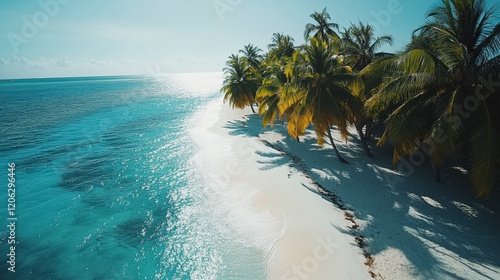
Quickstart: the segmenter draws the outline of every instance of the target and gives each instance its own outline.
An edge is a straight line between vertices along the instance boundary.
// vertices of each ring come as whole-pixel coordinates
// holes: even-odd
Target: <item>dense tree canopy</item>
[[[411,41],[402,52],[394,54],[379,51],[386,44],[392,44],[392,37],[387,35],[376,37],[372,25],[361,23],[351,25],[338,35],[338,25],[332,22],[326,8],[321,12],[315,12],[310,16],[316,22],[305,25],[306,44],[296,47],[290,36],[278,32],[273,35],[266,54],[261,55],[261,49],[248,44],[241,52],[245,57],[231,56],[225,69],[224,94],[232,106],[240,108],[258,103],[264,126],[273,125],[277,118],[286,123],[290,136],[298,139],[311,124],[321,145],[327,137],[340,161],[346,163],[338,151],[330,130],[335,125],[345,140],[349,137],[348,126],[353,125],[357,131],[366,154],[372,156],[366,142],[374,122],[384,128],[377,145],[390,145],[394,148],[393,165],[417,153],[425,155],[437,171],[450,160],[467,160],[473,189],[478,196],[486,197],[493,191],[500,167],[500,25],[495,17],[496,7],[487,7],[485,0],[441,0],[441,4],[429,13],[424,24],[413,33]]]

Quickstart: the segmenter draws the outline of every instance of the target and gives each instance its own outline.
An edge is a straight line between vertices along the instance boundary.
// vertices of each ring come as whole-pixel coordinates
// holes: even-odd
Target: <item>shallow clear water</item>
[[[197,147],[187,131],[193,127],[192,117],[204,104],[220,96],[221,74],[178,74],[156,79],[145,77],[116,77],[41,79],[0,81],[0,167],[0,182],[0,220],[7,225],[7,185],[8,163],[12,162],[16,164],[16,273],[7,272],[8,232],[5,225],[0,229],[0,279],[265,279],[263,252],[249,241],[236,236],[226,229],[223,213],[215,213],[206,177],[193,161]]]

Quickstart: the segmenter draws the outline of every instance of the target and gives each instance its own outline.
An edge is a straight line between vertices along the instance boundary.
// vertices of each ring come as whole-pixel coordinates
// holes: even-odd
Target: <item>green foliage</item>
[[[259,82],[254,71],[253,73],[251,66],[248,64],[247,59],[244,59],[236,55],[231,55],[224,69],[225,78],[223,84],[222,91],[224,94],[224,100],[229,102],[232,107],[241,109],[247,106],[251,106],[254,101],[255,103],[255,93],[259,85]]]
[[[321,12],[315,12],[309,16],[317,23],[315,24],[310,23],[306,25],[304,33],[304,38],[307,40],[311,39],[311,34],[315,33],[312,37],[316,39],[328,42],[331,40],[337,41],[340,38],[338,34],[336,33],[334,29],[338,30],[338,24],[329,22],[331,20],[330,16],[325,7]]]
[[[249,66],[253,68],[254,72],[258,72],[261,63],[262,57],[261,53],[262,51],[261,49],[257,47],[252,44],[244,45],[244,49],[240,50],[239,52],[243,54],[243,57],[246,61]]]
[[[500,88],[494,82],[500,80],[500,24],[493,18],[497,11],[495,7],[487,8],[484,0],[441,0],[441,5],[430,12],[425,23],[412,34],[412,40],[403,51],[397,54],[377,52],[382,45],[392,43],[392,36],[375,37],[373,27],[368,24],[352,25],[339,35],[335,31],[339,27],[331,19],[325,8],[322,12],[314,12],[311,16],[315,23],[307,24],[304,33],[307,43],[299,47],[294,46],[294,39],[281,33],[274,33],[266,54],[262,55],[260,49],[250,44],[240,51],[244,57],[231,56],[224,69],[225,77],[223,89],[226,98],[233,107],[241,108],[257,102],[264,126],[273,126],[276,120],[286,121],[289,135],[298,139],[311,124],[321,145],[327,135],[339,159],[344,162],[333,142],[330,130],[332,126],[336,126],[345,140],[349,135],[347,129],[349,125],[355,125],[367,155],[371,156],[363,130],[364,126],[369,136],[369,125],[374,121],[383,122],[386,128],[377,145],[389,144],[394,147],[393,164],[419,150],[424,150],[433,165],[439,167],[451,159],[462,157],[469,161],[472,186],[477,196],[486,197],[493,191],[500,166]]]
[[[366,104],[367,111],[374,116],[378,115],[388,108],[396,108],[390,114],[386,122],[386,130],[378,144],[391,143],[394,147],[394,161],[411,154],[423,146],[432,147],[427,154],[436,167],[459,155],[465,155],[471,166],[470,172],[472,185],[477,196],[488,196],[493,188],[500,165],[500,140],[498,132],[500,128],[498,113],[500,104],[491,91],[488,98],[483,98],[486,88],[479,82],[491,76],[498,77],[498,56],[500,49],[500,24],[493,22],[494,8],[487,9],[483,0],[442,0],[442,5],[429,13],[427,22],[414,33],[412,41],[404,52],[398,56],[368,67],[362,74],[373,77],[380,82],[377,92]],[[498,88],[494,88],[495,93],[498,94]]]
[[[267,56],[268,60],[275,61],[281,60],[283,59],[290,58],[293,54],[295,52],[294,39],[288,35],[285,35],[281,33],[274,33],[272,37],[272,43],[268,45],[269,52]]]
[[[344,29],[340,43],[343,55],[345,55],[355,70],[360,71],[373,61],[375,58],[379,58],[387,56],[391,56],[391,54],[385,53],[378,53],[377,50],[385,44],[392,45],[392,36],[385,35],[379,37],[375,37],[373,26],[359,22],[358,26],[351,23],[351,25],[348,29]]]

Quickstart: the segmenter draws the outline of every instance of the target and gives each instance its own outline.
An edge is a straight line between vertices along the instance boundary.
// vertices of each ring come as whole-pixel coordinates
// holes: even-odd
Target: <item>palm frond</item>
[[[391,114],[386,123],[387,127],[385,132],[377,144],[380,146],[391,142],[394,146],[394,151],[393,164],[397,163],[401,157],[410,155],[417,150],[430,132],[434,118],[431,102],[428,102],[429,96],[433,96],[434,92],[425,91],[411,98],[407,101]]]
[[[485,197],[489,196],[494,186],[498,174],[500,154],[500,137],[498,131],[498,125],[494,122],[492,109],[484,100],[480,100],[480,106],[476,113],[468,120],[467,129],[470,134],[470,138],[468,142],[469,148],[468,152],[471,166],[471,180],[474,191],[480,197]]]

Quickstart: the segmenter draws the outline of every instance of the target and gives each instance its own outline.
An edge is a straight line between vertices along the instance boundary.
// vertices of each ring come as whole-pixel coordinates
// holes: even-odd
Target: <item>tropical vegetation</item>
[[[306,25],[304,33],[306,44],[294,46],[294,39],[281,33],[274,33],[266,53],[251,44],[244,47],[239,53],[243,56],[231,55],[226,65],[223,91],[225,98],[233,107],[258,106],[258,114],[262,116],[263,125],[273,127],[276,121],[285,122],[289,135],[299,141],[307,128],[312,127],[316,134],[319,145],[329,141],[339,162],[348,163],[340,153],[331,132],[335,127],[346,142],[352,136],[347,128],[354,127],[367,156],[374,157],[367,142],[370,137],[376,137],[377,146],[388,145],[393,148],[393,165],[419,155],[427,159],[434,168],[438,179],[441,167],[453,160],[460,160],[466,163],[474,192],[481,197],[488,197],[494,189],[500,168],[500,46],[500,24],[495,16],[498,11],[495,6],[489,8],[484,0],[441,0],[441,5],[430,11],[424,24],[413,32],[410,43],[402,50],[395,54],[379,51],[383,46],[392,44],[392,36],[376,36],[373,26],[359,22],[340,31],[338,24],[332,22],[326,9],[311,15],[314,22]],[[380,135],[372,131],[373,126],[381,127]]]

